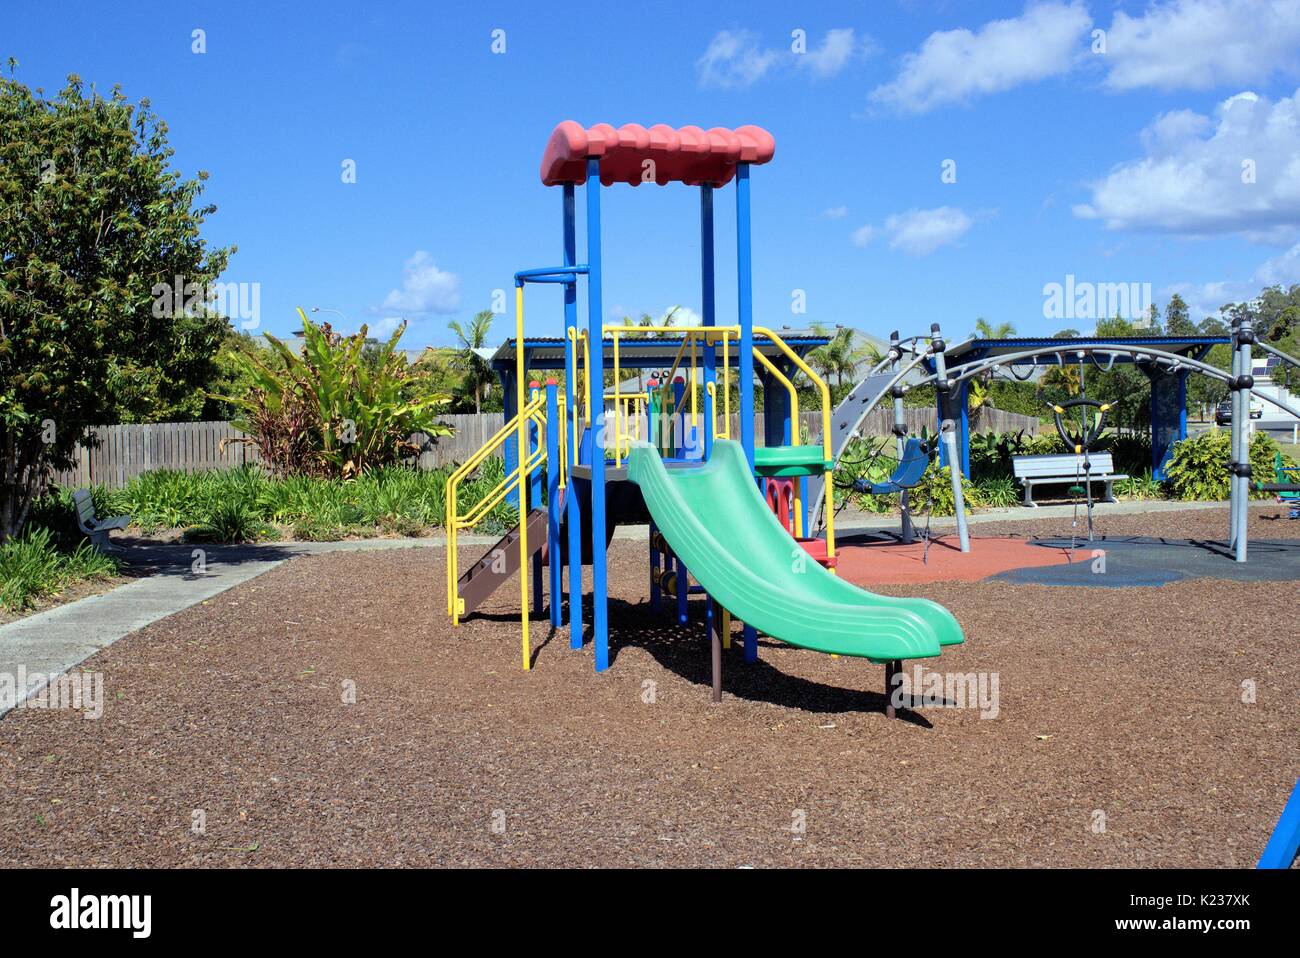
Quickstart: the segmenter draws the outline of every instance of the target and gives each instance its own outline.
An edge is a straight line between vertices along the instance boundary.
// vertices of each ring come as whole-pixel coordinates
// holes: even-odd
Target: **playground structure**
[[[1300,411],[1268,391],[1257,388],[1252,374],[1252,346],[1291,365],[1300,366],[1300,361],[1259,340],[1249,318],[1233,320],[1230,337],[1136,337],[1108,338],[965,340],[953,345],[945,344],[939,325],[933,324],[929,336],[902,337],[892,332],[888,353],[843,400],[832,415],[831,462],[837,463],[866,416],[887,396],[892,398],[901,459],[905,440],[904,397],[913,389],[931,385],[936,389],[940,427],[939,463],[958,466],[950,470],[960,549],[965,552],[971,549],[960,477],[969,473],[967,391],[970,381],[1006,366],[1016,379],[1028,380],[1036,368],[1088,361],[1107,371],[1118,361],[1137,364],[1153,382],[1151,400],[1153,473],[1158,479],[1175,442],[1187,437],[1186,378],[1193,372],[1226,382],[1233,397],[1229,541],[1236,562],[1247,562],[1246,509],[1251,489],[1284,493],[1292,491],[1281,479],[1266,486],[1252,485],[1249,458],[1249,404],[1252,396],[1290,415],[1300,417]],[[1222,343],[1232,346],[1232,368],[1227,372],[1203,361],[1211,348]],[[816,477],[809,482],[813,516],[832,512],[823,508],[825,485]],[[909,529],[908,503],[903,496],[904,532]],[[1031,370],[1022,377],[1015,370],[1026,367]]]
[[[584,599],[589,599],[596,672],[610,667],[606,550],[617,522],[650,518],[650,603],[657,608],[665,595],[675,598],[678,621],[684,621],[690,594],[704,595],[712,653],[713,700],[721,698],[721,649],[728,644],[732,616],[743,622],[744,659],[757,660],[757,631],[789,644],[885,664],[888,694],[904,659],[938,656],[942,646],[962,642],[962,631],[948,611],[928,600],[875,596],[835,577],[834,515],[826,515],[824,539],[809,537],[808,482],[831,480],[833,467],[830,390],[802,356],[825,340],[790,341],[752,322],[750,171],[774,157],[775,140],[762,128],[714,129],[596,125],[589,129],[567,120],[554,128],[541,161],[542,184],[562,187],[562,265],[521,270],[515,274],[516,322],[510,383],[505,425],[448,482],[448,612],[454,623],[506,578],[518,573],[522,616],[521,665],[530,669],[529,608],[542,612],[542,566],[550,567],[550,626],[561,627],[562,600],[568,596],[570,646],[584,644]],[[630,327],[603,324],[600,187],[650,181],[699,187],[700,210],[702,325],[671,328],[675,352],[665,357],[665,340]],[[714,194],[736,181],[737,322],[720,326],[715,310]],[[460,572],[456,535],[507,498],[518,506],[519,524],[478,562]],[[528,340],[524,322],[525,288],[538,283],[563,287],[564,340]],[[455,495],[463,477],[500,449],[506,457],[507,477],[462,516]],[[821,400],[822,442],[804,446],[799,438],[796,370],[809,379]],[[622,393],[623,370],[667,368],[644,392]],[[753,393],[756,366],[766,383],[764,444],[756,444]],[[557,361],[563,352],[564,395],[554,380],[526,387],[527,372]],[[586,202],[586,263],[577,259],[576,187],[582,184]],[[588,314],[585,329],[578,324],[577,288],[585,278]],[[610,423],[603,378],[608,369],[616,383]],[[733,372],[740,435],[731,435]],[[591,566],[590,589],[583,588],[583,565]]]

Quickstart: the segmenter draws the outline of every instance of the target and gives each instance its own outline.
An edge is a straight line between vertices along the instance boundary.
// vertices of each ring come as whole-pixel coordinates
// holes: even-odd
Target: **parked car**
[[[1215,411],[1215,424],[1221,426],[1230,424],[1232,420],[1232,403],[1229,399],[1218,404]],[[1251,401],[1249,419],[1261,420],[1263,411],[1262,405]]]

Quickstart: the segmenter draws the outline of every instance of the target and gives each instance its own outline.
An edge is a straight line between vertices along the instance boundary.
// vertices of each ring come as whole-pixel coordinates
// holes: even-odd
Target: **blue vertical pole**
[[[557,381],[548,378],[546,385],[547,417],[546,441],[547,445],[547,550],[550,579],[550,619],[552,628],[559,628],[562,623],[561,610],[563,595],[560,537],[560,494],[559,483],[560,443],[563,439],[564,430],[559,415]]]
[[[577,649],[582,647],[583,566],[582,559],[581,510],[574,483],[570,480],[566,493],[566,510],[568,531],[570,627],[570,647]],[[564,285],[564,310],[566,333],[565,355],[567,423],[565,441],[569,443],[568,458],[570,473],[578,461],[578,437],[580,430],[577,361],[572,343],[568,340],[568,331],[577,329],[577,294],[576,281]],[[576,265],[576,208],[574,183],[564,183],[563,188],[563,266]]]
[[[688,602],[690,586],[689,572],[683,560],[677,555],[674,563],[676,571],[676,601],[678,623],[685,624],[688,620]]]
[[[540,617],[544,609],[543,564],[542,552],[539,548],[532,556],[533,614]],[[528,501],[529,511],[539,508],[542,501],[542,469],[537,469],[532,474],[529,484]],[[539,448],[541,439],[537,424],[531,421],[527,432],[528,442],[528,455],[531,459]],[[536,398],[538,383],[534,380],[529,383],[529,402]]]
[[[713,205],[713,186],[705,184],[700,186],[701,217],[702,325],[710,327],[716,325],[715,299],[715,271]],[[710,384],[716,384],[716,347],[710,343],[703,350],[704,380],[704,458],[709,459],[712,454],[713,440],[714,403],[709,391]]]
[[[517,414],[514,365],[512,361],[509,369],[500,371],[500,375],[503,391],[503,421],[508,422]],[[517,435],[512,431],[508,436],[504,444],[505,475],[512,476],[519,462]],[[519,501],[516,489],[511,489],[506,496],[506,502],[517,509]],[[515,349],[521,348],[521,344],[515,343]]]
[[[751,225],[750,214],[750,176],[749,163],[737,164],[736,179],[736,194],[737,266],[738,284],[737,297],[740,340],[738,349],[739,415],[742,447],[751,472],[754,466],[753,363]],[[753,627],[746,623],[744,630],[744,656],[746,661],[757,661],[757,635]]]
[[[532,474],[529,491],[529,500],[530,508],[542,502],[542,475],[540,469]],[[539,448],[540,438],[538,426],[533,422],[528,428],[529,444],[529,456],[533,456]],[[539,384],[534,380],[529,382],[529,402],[533,401]],[[528,359],[526,350],[526,364]]]
[[[585,190],[588,264],[588,331],[593,367],[588,373],[590,407],[593,418],[591,478],[591,496],[593,627],[596,672],[603,671],[609,667],[607,617],[605,479],[605,422],[603,373],[604,369],[600,213],[600,171],[598,158],[588,158]]]
[[[649,524],[649,539],[650,543],[649,550],[650,574],[650,606],[652,611],[659,611],[660,604],[661,590],[659,579],[656,573],[660,572],[661,560],[661,553],[655,544],[655,537],[658,529],[652,519]]]

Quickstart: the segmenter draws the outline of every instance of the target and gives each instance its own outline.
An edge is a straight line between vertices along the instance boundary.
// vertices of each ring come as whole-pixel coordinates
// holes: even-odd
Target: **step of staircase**
[[[517,525],[508,532],[477,561],[462,574],[458,581],[458,594],[462,603],[461,616],[472,612],[491,596],[498,588],[519,571],[519,529]],[[547,512],[543,509],[533,509],[527,515],[528,555],[545,554],[547,543]]]

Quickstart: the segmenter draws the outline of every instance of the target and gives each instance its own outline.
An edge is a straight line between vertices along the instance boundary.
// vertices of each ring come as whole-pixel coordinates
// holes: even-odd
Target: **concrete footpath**
[[[296,557],[328,552],[442,546],[444,538],[431,539],[378,539],[315,543],[270,543],[258,545],[169,545],[128,547],[118,554],[134,567],[152,569],[154,573],[99,595],[91,596],[0,626],[0,675],[8,678],[0,688],[15,689],[19,673],[28,676],[27,695],[41,691],[48,683],[127,634],[212,597]],[[17,704],[10,695],[0,694],[0,718]],[[469,544],[496,542],[490,537],[462,537]]]

